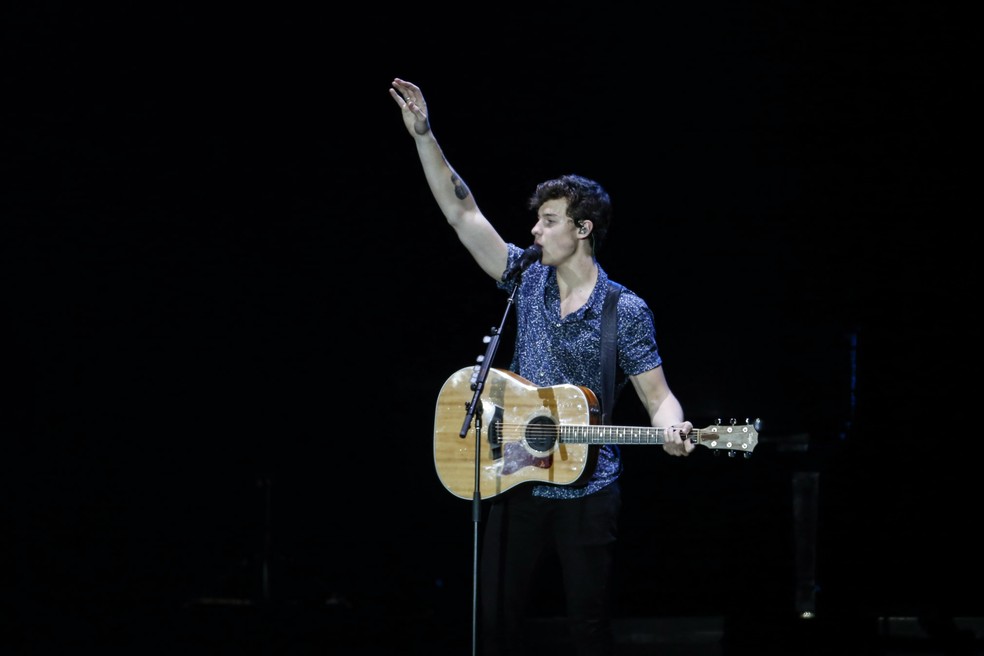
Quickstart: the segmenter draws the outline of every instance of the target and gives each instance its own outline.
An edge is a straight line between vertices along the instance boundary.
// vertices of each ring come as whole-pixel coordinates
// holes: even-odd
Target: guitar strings
[[[625,439],[660,443],[665,437],[667,431],[666,427],[606,427],[602,425],[583,426],[579,425],[564,425],[535,423],[518,423],[496,422],[494,434],[499,437],[498,444],[523,442],[531,439],[558,439],[562,434],[566,434],[568,443],[577,443],[581,441],[576,434],[587,427],[600,434],[597,439],[602,443],[608,442],[614,437],[620,440]],[[592,438],[585,437],[583,441],[591,443]],[[699,437],[700,431],[695,429],[696,433]]]
[[[666,427],[639,427],[592,425],[496,422],[494,434],[498,436],[498,443],[503,444],[541,439],[549,439],[567,443],[593,443],[597,444],[616,443],[620,444],[643,443],[662,444],[668,430]],[[704,441],[722,440],[755,443],[755,435],[746,432],[751,425],[743,426],[723,426],[700,429],[694,427],[688,435],[689,440],[696,443]],[[581,436],[576,433],[587,430],[593,432],[593,436]],[[720,428],[731,429],[736,432],[720,432]]]

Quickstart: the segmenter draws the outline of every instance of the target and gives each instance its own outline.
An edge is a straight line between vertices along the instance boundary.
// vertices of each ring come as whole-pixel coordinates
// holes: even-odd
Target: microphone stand
[[[512,287],[502,319],[498,328],[493,327],[490,335],[483,339],[487,344],[485,354],[478,357],[471,386],[474,393],[472,399],[466,406],[466,413],[459,435],[463,440],[466,436],[473,418],[475,431],[474,437],[475,443],[474,487],[472,503],[473,538],[472,613],[472,654],[477,654],[478,618],[479,529],[481,518],[481,494],[480,490],[481,468],[482,426],[481,397],[493,359],[498,349],[502,333],[513,304],[518,285],[518,277]]]

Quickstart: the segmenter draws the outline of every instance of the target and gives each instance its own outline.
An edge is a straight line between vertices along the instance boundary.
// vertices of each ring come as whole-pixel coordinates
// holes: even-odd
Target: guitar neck
[[[665,443],[666,437],[666,428],[658,427],[598,425],[560,425],[559,430],[559,441],[564,443],[583,444],[648,444],[661,445]],[[694,428],[688,437],[695,442],[699,441],[700,430]]]

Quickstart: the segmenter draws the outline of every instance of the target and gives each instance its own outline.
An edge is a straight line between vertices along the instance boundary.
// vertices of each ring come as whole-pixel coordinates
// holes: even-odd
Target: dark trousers
[[[621,499],[619,484],[613,483],[596,493],[579,499],[547,499],[531,496],[532,486],[519,488],[493,500],[488,514],[483,538],[479,580],[482,623],[480,633],[484,656],[518,656],[532,651],[533,646],[527,633],[526,620],[531,615],[530,600],[535,587],[562,585],[574,653],[583,656],[611,656],[614,647],[610,621],[614,550]],[[554,549],[558,557],[562,581],[544,580],[537,570],[547,549]]]

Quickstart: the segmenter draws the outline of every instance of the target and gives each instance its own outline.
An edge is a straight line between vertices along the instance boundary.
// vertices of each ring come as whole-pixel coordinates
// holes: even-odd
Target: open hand
[[[395,77],[389,90],[390,94],[401,108],[405,124],[411,134],[424,135],[430,130],[426,103],[420,90],[416,85]]]

